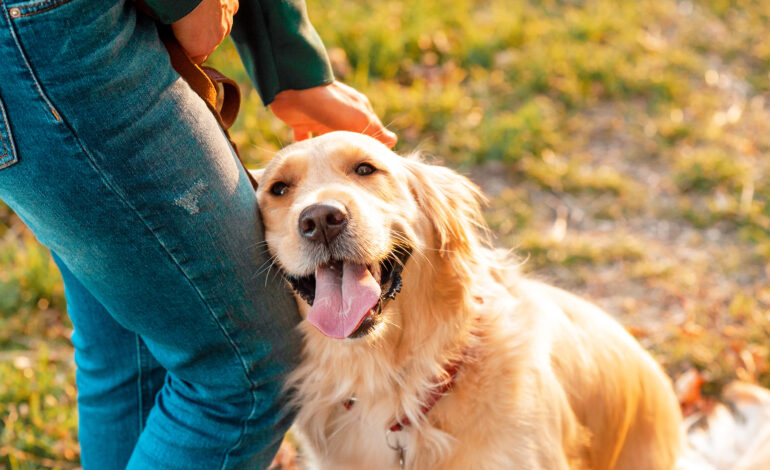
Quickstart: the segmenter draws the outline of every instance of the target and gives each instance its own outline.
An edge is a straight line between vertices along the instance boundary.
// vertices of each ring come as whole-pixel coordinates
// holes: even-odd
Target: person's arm
[[[136,0],[158,20],[170,23],[174,34],[182,47],[195,63],[202,63],[230,32],[244,66],[265,105],[269,105],[274,114],[291,127],[296,141],[334,130],[345,130],[364,133],[376,138],[392,148],[398,138],[384,127],[364,95],[335,80],[322,41],[309,21],[303,0],[244,0],[239,4],[238,0]]]
[[[272,103],[278,93],[285,90],[301,90],[332,83],[334,78],[327,54],[320,38],[308,18],[304,0],[242,0],[238,14],[235,16],[231,35],[245,68],[266,106]]]
[[[138,0],[139,4],[158,21],[171,25],[177,39],[195,62],[201,63],[226,36],[230,33],[247,73],[265,105],[271,104],[278,93],[285,90],[301,90],[333,83],[334,77],[323,43],[309,20],[303,0],[225,0],[213,1],[191,0]]]
[[[295,140],[302,140],[312,136],[336,130],[346,130],[364,133],[376,138],[392,148],[398,138],[383,126],[366,97],[352,88],[335,81],[329,60],[322,41],[309,20],[304,0],[243,0],[234,21],[231,35],[245,68],[265,105],[269,105],[273,113],[293,129]]]

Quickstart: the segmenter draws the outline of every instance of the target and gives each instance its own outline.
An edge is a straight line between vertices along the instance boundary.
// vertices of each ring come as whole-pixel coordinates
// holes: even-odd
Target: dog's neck
[[[434,363],[441,363],[442,359],[459,352],[467,341],[472,321],[478,314],[471,290],[470,273],[471,267],[464,265],[458,265],[459,261],[449,256],[441,256],[437,254],[429,257],[429,262],[417,269],[405,273],[403,295],[396,299],[394,321],[398,323],[388,333],[393,337],[387,338],[396,355],[395,360],[399,364],[407,367],[410,362],[427,360]]]
[[[498,280],[490,280],[490,270],[433,251],[424,255],[422,262],[408,264],[404,272],[404,285],[400,295],[388,305],[384,324],[367,337],[351,341],[336,341],[323,336],[306,321],[301,324],[305,339],[305,358],[289,379],[289,384],[296,388],[295,403],[301,407],[296,419],[298,427],[315,448],[325,453],[328,445],[341,446],[348,439],[360,440],[356,433],[381,433],[384,437],[395,422],[407,418],[411,424],[405,434],[420,440],[423,449],[432,448],[422,459],[440,459],[452,441],[443,426],[453,408],[452,399],[462,394],[466,384],[477,382],[477,365],[486,357],[485,344],[494,320],[484,315],[491,307],[480,298]],[[452,391],[446,395],[426,414],[424,406],[441,377],[447,377],[446,367],[455,361],[462,361],[462,366],[453,382]],[[354,410],[347,410],[343,403],[351,398],[356,398]]]

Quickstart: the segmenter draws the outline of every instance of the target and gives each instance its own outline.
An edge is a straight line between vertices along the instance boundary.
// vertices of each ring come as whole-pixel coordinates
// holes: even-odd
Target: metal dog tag
[[[388,446],[397,453],[399,468],[404,470],[405,466],[405,447],[400,443],[396,432],[401,432],[399,431],[394,432],[389,429],[386,433],[386,442]]]

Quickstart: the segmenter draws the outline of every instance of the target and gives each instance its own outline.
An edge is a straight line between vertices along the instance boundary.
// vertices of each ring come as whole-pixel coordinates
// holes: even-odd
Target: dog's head
[[[446,168],[424,164],[417,159],[400,157],[374,139],[363,135],[345,132],[335,132],[292,145],[279,152],[265,169],[254,173],[259,182],[257,195],[269,249],[297,294],[312,307],[305,314],[307,320],[326,336],[339,339],[365,336],[380,324],[386,304],[397,296],[402,284],[402,274],[417,264],[435,272],[438,264],[449,264],[458,269],[454,261],[468,259],[477,243],[478,229],[480,225],[479,192],[467,179]],[[435,286],[425,285],[423,289],[430,290]]]

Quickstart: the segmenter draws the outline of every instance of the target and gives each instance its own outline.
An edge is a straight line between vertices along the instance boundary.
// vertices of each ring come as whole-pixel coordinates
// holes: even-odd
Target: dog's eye
[[[370,175],[376,171],[375,167],[368,163],[360,163],[355,169],[356,174],[362,176]]]
[[[286,183],[280,182],[275,182],[270,188],[270,193],[277,196],[281,196],[287,193],[289,187]]]

